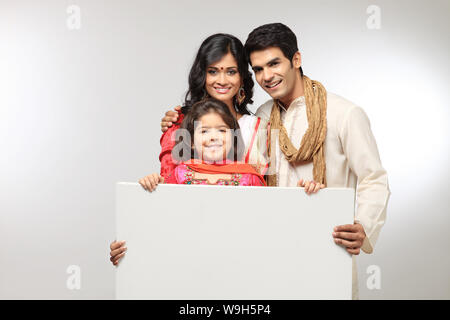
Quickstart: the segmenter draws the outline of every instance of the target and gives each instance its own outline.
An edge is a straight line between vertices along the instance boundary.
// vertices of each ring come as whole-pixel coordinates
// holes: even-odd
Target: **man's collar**
[[[292,101],[288,109],[292,107],[294,105],[300,105],[305,104],[305,95],[301,96]],[[282,104],[280,100],[277,99],[276,102],[277,104],[281,109],[282,110],[286,112],[287,110],[283,104]]]

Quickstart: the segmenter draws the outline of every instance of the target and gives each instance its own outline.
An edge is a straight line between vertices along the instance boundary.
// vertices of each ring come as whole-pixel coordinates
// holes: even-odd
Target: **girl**
[[[244,152],[245,152],[238,124],[225,103],[215,99],[207,98],[193,105],[189,113],[185,116],[180,129],[181,135],[175,148],[183,153],[178,161],[183,160],[166,179],[160,175],[155,173],[140,179],[139,183],[148,191],[153,191],[159,183],[191,184],[229,185],[240,186],[262,186],[266,184],[263,178],[251,165],[237,161],[241,159]]]

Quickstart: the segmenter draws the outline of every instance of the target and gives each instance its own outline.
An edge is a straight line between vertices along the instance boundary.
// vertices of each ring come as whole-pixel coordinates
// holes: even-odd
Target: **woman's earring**
[[[240,88],[237,95],[237,101],[239,105],[241,105],[245,98],[245,91],[243,87],[240,87]]]

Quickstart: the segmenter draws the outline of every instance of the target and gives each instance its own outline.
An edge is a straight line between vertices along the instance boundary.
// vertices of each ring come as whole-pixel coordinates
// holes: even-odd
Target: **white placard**
[[[303,189],[297,188],[161,185],[152,193],[147,192],[138,183],[118,183],[116,208],[117,218],[117,240],[126,240],[127,252],[116,270],[116,299],[204,299],[351,299],[352,275],[352,259],[345,249],[335,244],[332,236],[333,226],[353,223],[354,207],[354,189],[324,189],[313,195],[306,195]]]

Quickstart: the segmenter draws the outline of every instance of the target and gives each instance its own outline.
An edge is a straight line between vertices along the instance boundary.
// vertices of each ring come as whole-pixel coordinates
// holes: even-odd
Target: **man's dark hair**
[[[266,49],[270,47],[278,47],[283,53],[285,57],[291,61],[291,66],[294,54],[298,51],[297,40],[296,36],[289,27],[281,23],[272,23],[263,25],[255,29],[250,33],[244,46],[247,59],[251,65],[250,56],[252,52]],[[301,67],[299,68],[301,76],[303,76],[303,71]]]

